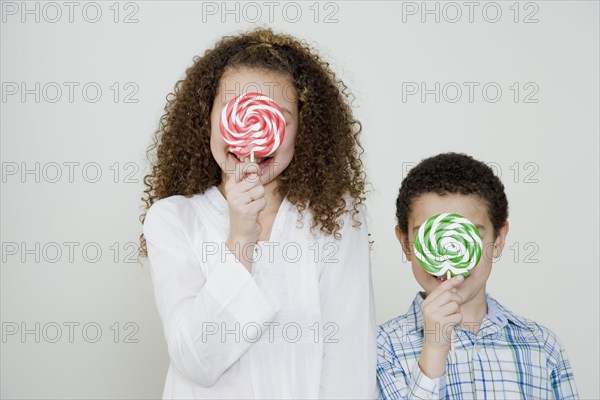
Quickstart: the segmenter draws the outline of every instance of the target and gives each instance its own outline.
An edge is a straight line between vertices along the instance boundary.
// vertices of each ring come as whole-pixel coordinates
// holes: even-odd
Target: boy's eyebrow
[[[476,224],[474,225],[476,226],[478,230],[485,230],[485,226],[484,225]],[[418,229],[419,229],[421,225],[416,225],[412,228],[416,231],[418,231]]]

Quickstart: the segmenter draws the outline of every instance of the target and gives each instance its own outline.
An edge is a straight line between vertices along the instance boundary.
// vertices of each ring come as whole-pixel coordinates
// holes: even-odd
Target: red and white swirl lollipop
[[[260,93],[250,92],[236,97],[230,101],[222,111],[220,123],[220,132],[225,142],[230,146],[230,150],[240,158],[250,155],[250,160],[254,163],[254,156],[267,157],[275,152],[283,140],[286,128],[285,120],[281,109],[273,99]]]

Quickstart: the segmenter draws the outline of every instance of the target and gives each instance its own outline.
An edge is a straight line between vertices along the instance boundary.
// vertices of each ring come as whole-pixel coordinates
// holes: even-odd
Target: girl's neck
[[[272,214],[276,214],[280,206],[283,201],[284,196],[279,192],[278,187],[278,182],[275,180],[268,183],[264,186],[265,190],[265,196],[267,203],[265,209],[260,213],[269,215]],[[260,214],[259,217],[260,220]]]
[[[278,186],[278,182],[274,181],[265,185],[265,199],[267,200],[265,209],[258,214],[258,222],[261,226],[261,233],[258,240],[261,241],[270,241],[271,233],[276,216],[283,201],[284,196],[277,190]]]

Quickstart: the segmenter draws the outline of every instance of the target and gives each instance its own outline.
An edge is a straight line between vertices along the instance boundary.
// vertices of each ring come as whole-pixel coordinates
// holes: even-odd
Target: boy
[[[396,205],[396,235],[412,267],[414,276],[424,291],[418,293],[407,313],[385,323],[379,327],[377,380],[380,396],[385,399],[415,398],[490,399],[577,399],[578,395],[570,365],[566,353],[555,334],[543,326],[514,314],[486,293],[486,283],[491,271],[492,259],[500,256],[508,231],[508,204],[502,182],[487,165],[463,154],[445,153],[425,160],[413,168],[402,182]],[[459,276],[446,280],[428,274],[413,255],[413,240],[418,229],[429,217],[445,212],[462,214],[477,226],[482,238],[483,250],[480,262],[471,270],[466,278]],[[450,358],[451,340],[455,345],[455,355]]]

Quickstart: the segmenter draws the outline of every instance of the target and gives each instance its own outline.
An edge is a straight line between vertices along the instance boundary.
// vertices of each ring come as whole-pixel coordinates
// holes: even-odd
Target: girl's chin
[[[275,163],[274,158],[267,158],[258,163],[259,169],[258,173],[261,182],[264,186],[276,180],[277,176],[276,177]],[[241,164],[245,164],[238,157],[233,155],[232,153],[228,153],[227,157],[224,162],[220,166],[222,171],[223,179],[224,179],[226,174],[234,174],[238,165]],[[242,173],[247,172],[243,166],[241,169]]]

